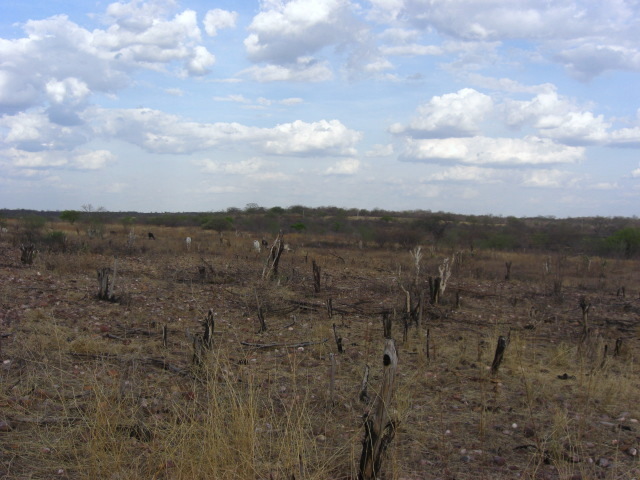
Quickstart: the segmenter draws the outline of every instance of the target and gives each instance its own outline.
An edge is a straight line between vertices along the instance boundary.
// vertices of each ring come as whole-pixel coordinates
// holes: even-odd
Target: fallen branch
[[[320,344],[326,343],[328,341],[328,337],[323,340],[319,341],[314,341],[304,342],[292,344],[276,343],[262,344],[246,342],[240,342],[241,345],[245,346],[259,349],[272,348],[294,348],[303,347]]]

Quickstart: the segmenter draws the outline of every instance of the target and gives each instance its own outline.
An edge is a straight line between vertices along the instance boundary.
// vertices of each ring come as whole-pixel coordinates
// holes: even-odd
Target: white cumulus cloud
[[[418,116],[412,119],[408,126],[394,125],[390,129],[392,133],[408,133],[415,137],[424,138],[463,137],[477,135],[480,131],[480,124],[493,109],[493,103],[492,98],[468,87],[455,93],[446,94],[432,97],[430,101],[418,108]]]
[[[360,168],[360,160],[353,158],[344,159],[329,167],[325,172],[326,175],[352,175],[358,172]]]
[[[512,167],[569,163],[574,163],[584,158],[584,147],[567,146],[558,144],[549,139],[529,136],[521,139],[515,138],[500,138],[478,137],[438,139],[407,140],[404,151],[399,159],[406,161],[428,162],[433,163],[457,163],[469,165],[508,166]]]
[[[236,24],[238,13],[234,11],[228,11],[220,9],[214,9],[207,12],[204,19],[205,31],[210,36],[216,36],[218,31],[225,28],[234,28]]]

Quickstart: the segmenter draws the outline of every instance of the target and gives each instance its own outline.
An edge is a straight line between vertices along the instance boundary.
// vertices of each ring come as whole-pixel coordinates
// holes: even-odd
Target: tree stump
[[[103,300],[111,301],[115,301],[115,296],[113,293],[113,287],[111,282],[110,277],[113,272],[110,267],[105,267],[97,270],[97,275],[99,287],[98,294],[98,299]]]
[[[282,231],[278,235],[271,248],[268,256],[266,262],[262,275],[262,279],[274,278],[278,278],[278,268],[281,255],[284,249],[283,236]]]
[[[398,423],[391,418],[389,409],[395,385],[398,358],[394,339],[386,339],[383,357],[383,365],[384,369],[382,386],[374,401],[371,411],[365,415],[365,433],[357,480],[375,480],[378,476],[381,467],[383,454],[395,435],[395,430]]]
[[[21,263],[25,265],[31,265],[37,253],[34,244],[20,244],[21,258]]]
[[[362,380],[360,393],[359,396],[359,400],[365,404],[369,402],[368,387],[368,382],[370,369],[368,365],[365,365],[365,369]]]
[[[313,258],[312,262],[313,280],[314,287],[314,291],[315,293],[319,293],[320,292],[321,284],[321,269],[319,265],[318,266],[316,262]]]
[[[429,276],[428,280],[430,295],[430,305],[438,305],[439,301],[441,284],[441,277],[434,277]]]
[[[506,263],[505,261],[506,272],[505,277],[505,281],[509,281],[511,277],[511,271],[512,261],[507,261]]]
[[[496,374],[500,366],[504,356],[504,353],[508,344],[507,338],[501,335],[498,340],[493,362],[491,366],[491,373]]]
[[[333,331],[338,351],[339,354],[344,353],[343,343],[343,339],[337,333],[337,331],[335,323],[333,325]]]
[[[389,312],[384,311],[382,315],[383,315],[382,319],[383,327],[383,335],[385,339],[391,339],[391,318]]]
[[[213,347],[213,340],[214,328],[215,324],[213,310],[209,308],[208,314],[205,320],[204,324],[203,343],[203,347],[208,350],[211,350]]]
[[[585,342],[589,335],[588,313],[591,307],[591,303],[587,299],[586,297],[582,296],[580,299],[579,305],[581,309],[582,313],[582,322],[583,330],[581,339],[581,343]]]

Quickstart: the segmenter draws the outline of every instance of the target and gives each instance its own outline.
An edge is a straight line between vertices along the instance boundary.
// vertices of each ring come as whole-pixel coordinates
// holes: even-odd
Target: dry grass
[[[406,300],[401,285],[409,289],[415,277],[414,259],[407,251],[331,248],[331,238],[287,237],[294,251],[283,254],[278,281],[265,282],[260,278],[267,252],[253,252],[252,238],[227,234],[228,245],[214,233],[154,227],[156,242],[140,235],[131,246],[119,225],[102,241],[70,232],[66,253],[42,252],[32,267],[23,267],[9,238],[0,243],[2,363],[0,398],[0,478],[147,479],[300,479],[355,478],[363,434],[362,417],[368,406],[357,400],[364,366],[371,365],[370,391],[374,393],[381,380],[382,310],[396,310],[393,331],[400,352],[397,390],[392,407],[400,426],[383,462],[384,479],[639,478],[638,441],[640,433],[639,303],[640,275],[634,262],[494,252],[462,253],[440,306],[427,309],[422,325],[411,328],[403,342],[400,316]],[[192,365],[192,335],[202,331],[202,321],[210,307],[215,313],[215,344],[200,366]],[[121,303],[98,302],[95,269],[113,265],[117,254],[116,294]],[[422,289],[444,258],[457,252],[424,251],[419,280]],[[503,364],[493,377],[489,371],[498,335],[511,335]],[[577,300],[585,294],[592,304],[590,337],[581,343],[581,315]],[[333,399],[329,391],[329,353],[336,353],[337,369]],[[321,266],[321,291],[314,294],[311,260]],[[337,354],[332,327],[334,322],[345,346],[345,354]],[[257,302],[262,305],[268,330],[258,333]],[[169,327],[168,346],[162,347],[161,326]],[[504,281],[506,261],[512,261],[511,281]],[[623,338],[622,350],[613,356],[616,339]],[[333,318],[327,317],[326,300],[332,299]],[[194,239],[189,252],[183,241],[187,235]],[[427,328],[430,335],[429,359],[425,352]],[[276,344],[266,349],[246,344]],[[615,295],[625,285],[626,297]],[[458,291],[462,304],[454,306]]]

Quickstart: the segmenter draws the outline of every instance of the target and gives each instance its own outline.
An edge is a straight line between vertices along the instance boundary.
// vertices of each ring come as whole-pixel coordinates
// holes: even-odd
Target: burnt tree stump
[[[509,281],[511,277],[511,271],[512,261],[507,261],[506,263],[505,261],[506,272],[505,277],[505,281]]]
[[[500,336],[498,340],[493,362],[491,366],[491,373],[496,374],[500,366],[503,359],[505,350],[506,350],[508,344],[508,340],[505,336]]]
[[[21,255],[20,259],[22,264],[27,265],[32,265],[35,257],[37,253],[37,251],[34,244],[21,244],[20,247]]]
[[[391,339],[391,320],[390,313],[385,311],[382,315],[383,331],[383,335],[385,339]]]
[[[395,384],[398,358],[394,339],[386,339],[383,357],[383,366],[384,370],[381,388],[374,401],[372,408],[364,420],[365,434],[362,445],[362,450],[357,479],[362,480],[374,480],[378,478],[381,467],[383,455],[389,444],[394,439],[397,422],[390,417],[390,406]]]
[[[434,277],[436,278],[430,276],[428,279],[429,288],[430,296],[430,305],[438,305],[439,301],[441,283],[442,279],[439,277]]]
[[[336,325],[337,324],[333,323],[333,331],[338,351],[340,354],[344,353],[343,342],[343,338],[338,335]]]
[[[320,266],[316,263],[315,259],[312,259],[312,264],[313,280],[314,290],[315,294],[320,292],[321,284],[321,270]]]

